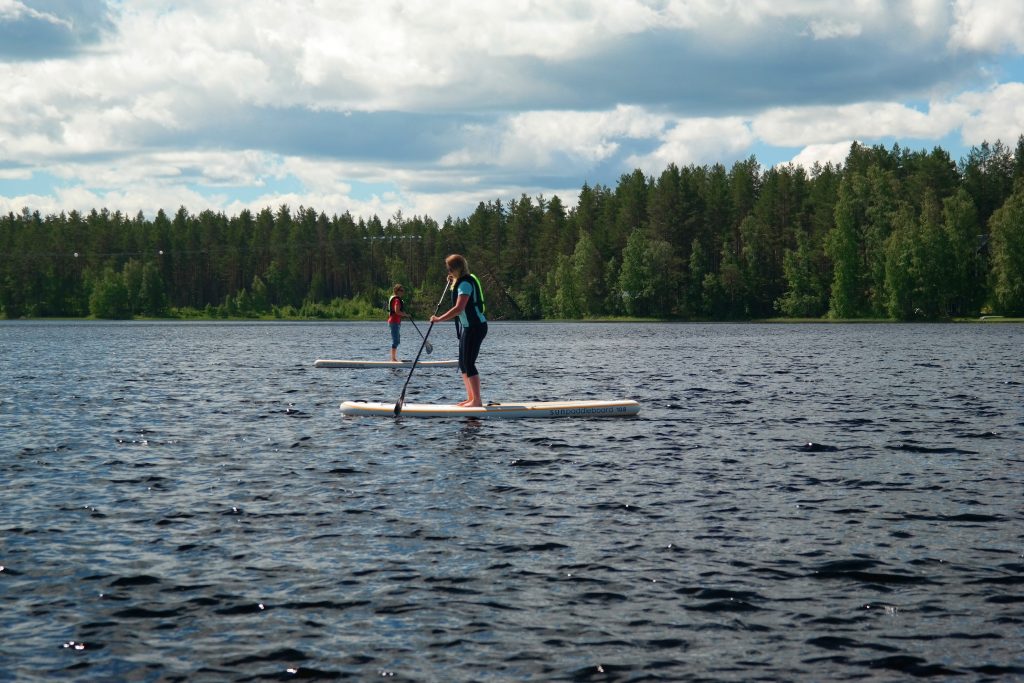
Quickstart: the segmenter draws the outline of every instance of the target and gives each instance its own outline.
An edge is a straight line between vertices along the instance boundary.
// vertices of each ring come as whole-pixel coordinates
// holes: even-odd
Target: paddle
[[[433,348],[432,344],[426,340],[426,338],[416,325],[414,321],[410,318],[409,320],[410,322],[424,340],[425,349],[428,354],[432,354]]]
[[[407,388],[410,380],[421,355],[427,343],[427,339],[434,325],[433,320],[429,326],[425,335],[423,335],[423,341],[410,369],[410,373],[406,380],[398,400],[395,405],[394,414],[396,417],[400,416]],[[444,300],[448,293],[449,283],[447,279],[444,289],[435,309],[434,316],[436,316]]]

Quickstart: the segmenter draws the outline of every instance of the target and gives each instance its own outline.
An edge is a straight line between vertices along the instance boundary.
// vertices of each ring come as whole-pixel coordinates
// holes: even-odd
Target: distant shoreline
[[[908,321],[880,318],[860,318],[840,319],[818,318],[780,318],[724,320],[690,319],[637,318],[619,317],[576,319],[525,319],[493,320],[490,322],[536,323],[607,323],[726,324],[794,324],[798,325],[819,324],[912,324],[920,323],[933,324],[981,324],[1024,323],[1024,318],[993,315],[988,315],[975,318],[956,318],[941,320]],[[139,317],[118,319],[86,317],[27,317],[8,319],[0,317],[0,322],[43,322],[47,321],[60,322],[78,321],[93,322],[288,322],[322,322],[326,323],[349,322],[385,322],[376,318],[355,317],[351,318],[292,317],[243,317],[169,316],[165,317]]]

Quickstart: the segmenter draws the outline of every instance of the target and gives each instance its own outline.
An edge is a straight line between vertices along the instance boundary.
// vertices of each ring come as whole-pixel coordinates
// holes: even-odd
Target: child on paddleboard
[[[389,298],[388,307],[388,315],[387,322],[390,328],[392,343],[390,353],[390,360],[398,363],[397,350],[400,343],[400,326],[402,318],[410,318],[411,316],[404,311],[404,303],[401,297],[405,290],[401,284],[396,283],[393,288],[393,295]]]
[[[487,324],[483,292],[479,279],[469,271],[468,263],[462,255],[452,253],[445,260],[451,291],[451,308],[440,316],[435,315],[430,318],[432,323],[456,320],[456,329],[459,340],[459,366],[467,393],[467,399],[456,404],[467,407],[482,407],[479,373],[476,366],[476,362],[482,342],[487,334]]]

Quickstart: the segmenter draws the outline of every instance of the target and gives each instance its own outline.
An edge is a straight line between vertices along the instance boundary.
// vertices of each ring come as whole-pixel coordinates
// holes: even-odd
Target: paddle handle
[[[420,348],[414,360],[408,376],[404,384],[399,398],[395,405],[394,414],[396,417],[400,416],[405,397],[406,391],[413,373],[425,347],[428,342],[429,335],[434,325],[432,320],[423,339]],[[436,316],[444,300],[448,293],[449,286],[449,282],[446,278],[446,282],[441,296],[435,308],[435,311],[432,317]]]

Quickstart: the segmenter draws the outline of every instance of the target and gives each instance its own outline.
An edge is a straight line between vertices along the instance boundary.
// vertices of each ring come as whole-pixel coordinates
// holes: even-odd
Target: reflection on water
[[[343,418],[337,408],[342,399],[395,400],[408,376],[404,371],[313,369],[314,358],[386,359],[390,339],[384,324],[0,323],[0,425],[5,486],[0,491],[0,587],[6,636],[2,670],[12,680],[223,680],[391,677],[407,680],[903,679],[911,676],[1020,677],[1024,672],[1020,653],[1022,558],[1023,327],[1007,325],[821,325],[493,324],[480,360],[485,400],[634,398],[644,405],[637,419],[491,421]],[[458,373],[449,369],[417,369],[407,391],[408,402],[456,402],[464,393]],[[455,357],[455,335],[442,325],[432,333],[435,359]]]

